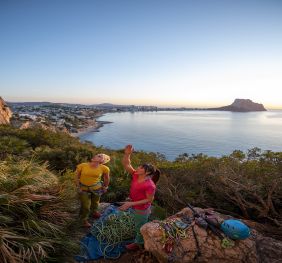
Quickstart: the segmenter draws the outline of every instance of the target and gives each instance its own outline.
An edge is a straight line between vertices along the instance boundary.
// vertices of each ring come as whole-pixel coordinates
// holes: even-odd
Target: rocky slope
[[[241,112],[260,111],[266,111],[265,106],[264,108],[263,104],[253,102],[252,100],[248,99],[235,99],[233,103],[230,105],[217,108],[212,108],[208,110],[219,110],[226,111]]]
[[[0,96],[0,124],[8,124],[10,123],[10,119],[12,116],[12,112],[3,99]]]

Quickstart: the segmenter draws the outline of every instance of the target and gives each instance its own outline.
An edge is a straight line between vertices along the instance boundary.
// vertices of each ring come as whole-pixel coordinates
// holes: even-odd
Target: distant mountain
[[[128,105],[117,105],[109,103],[104,103],[100,104],[97,104],[91,105],[99,108],[119,108],[128,107]]]
[[[12,116],[12,112],[11,110],[2,98],[0,96],[0,124],[8,124],[10,123],[10,119]]]
[[[12,107],[15,106],[40,106],[38,107],[47,106],[65,106],[74,107],[79,106],[103,108],[116,108],[114,107],[123,108],[130,106],[128,105],[117,105],[109,103],[93,104],[92,105],[73,103],[60,103],[46,102],[42,101],[44,102],[7,102],[8,105]]]
[[[50,102],[7,102],[8,105],[17,106],[15,105],[19,106],[23,105],[24,106],[44,106],[54,104]]]
[[[210,108],[207,110],[214,110],[225,111],[242,112],[261,111],[266,111],[265,106],[264,108],[263,104],[253,102],[252,100],[248,99],[235,99],[233,103],[230,105],[217,108]]]
[[[82,104],[64,103],[60,103],[46,102],[45,102],[8,102],[6,103],[12,107],[15,106],[31,106],[36,107],[36,106],[40,107],[45,106],[66,106],[70,107],[81,106],[85,106]]]

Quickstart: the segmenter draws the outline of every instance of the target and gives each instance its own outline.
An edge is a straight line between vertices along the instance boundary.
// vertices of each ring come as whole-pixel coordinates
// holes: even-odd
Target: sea
[[[245,113],[239,112],[192,110],[190,111],[169,111],[108,113],[97,119],[100,121],[112,122],[100,128],[98,132],[90,132],[79,135],[80,141],[89,141],[98,146],[102,146],[115,150],[124,148],[125,145],[132,144],[136,150],[140,150],[148,152],[158,152],[162,154],[169,160],[173,160],[181,154],[186,153],[190,155],[202,153],[209,156],[219,157],[230,154],[235,150],[240,150],[246,153],[250,149],[257,147],[264,151],[269,150],[282,152],[282,110],[271,110],[263,112],[249,112]]]

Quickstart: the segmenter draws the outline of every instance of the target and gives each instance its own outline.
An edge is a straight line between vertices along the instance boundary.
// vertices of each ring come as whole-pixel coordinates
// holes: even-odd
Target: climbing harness
[[[182,250],[182,254],[180,258],[178,259],[182,259],[188,252],[189,251],[185,251],[180,241],[182,239],[184,239],[188,237],[186,231],[191,225],[192,221],[189,217],[181,218],[175,217],[169,219],[165,221],[157,221],[159,225],[159,230],[160,228],[163,232],[162,241],[163,247],[162,247],[164,251],[168,254],[168,262],[174,262],[179,258],[176,256],[175,249],[176,247],[181,249]]]
[[[86,193],[93,194],[100,195],[100,196],[104,194],[105,192],[102,188],[102,182],[100,181],[94,184],[89,186],[87,185],[82,184],[80,181],[79,185],[80,183],[80,187],[83,192],[88,192]],[[91,189],[91,188],[95,186],[99,186],[100,184],[101,188],[95,190]],[[86,188],[86,190],[82,189],[85,188]]]
[[[189,226],[190,225],[184,222],[179,218],[174,218],[165,222],[158,222],[160,226],[160,228],[164,230],[163,235],[163,242],[166,243],[169,239],[173,240],[174,239],[182,239],[187,237],[186,232],[186,230]]]
[[[181,218],[173,217],[175,218],[170,218],[169,220],[163,221],[158,221],[159,227],[163,232],[162,241],[163,246],[163,250],[168,254],[168,262],[172,262],[176,261],[177,257],[175,251],[175,247],[183,249],[182,250],[182,255],[180,259],[184,257],[188,252],[189,251],[185,251],[180,241],[182,239],[184,239],[188,237],[186,231],[191,225],[192,221],[189,217]]]

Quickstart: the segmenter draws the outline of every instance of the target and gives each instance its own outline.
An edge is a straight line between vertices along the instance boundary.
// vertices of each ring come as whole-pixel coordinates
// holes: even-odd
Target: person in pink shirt
[[[160,175],[160,171],[150,164],[144,164],[135,169],[132,167],[130,157],[133,151],[133,145],[126,145],[124,152],[124,156],[122,162],[125,169],[128,172],[132,175],[132,178],[130,190],[130,197],[131,201],[123,203],[123,204],[119,209],[123,211],[131,207],[134,212],[134,216],[136,232],[135,242],[125,246],[129,250],[135,250],[140,248],[140,246],[144,244],[144,241],[140,231],[141,226],[148,222],[148,219],[151,212],[151,205],[154,198],[155,193],[156,189],[156,184],[159,179]]]

